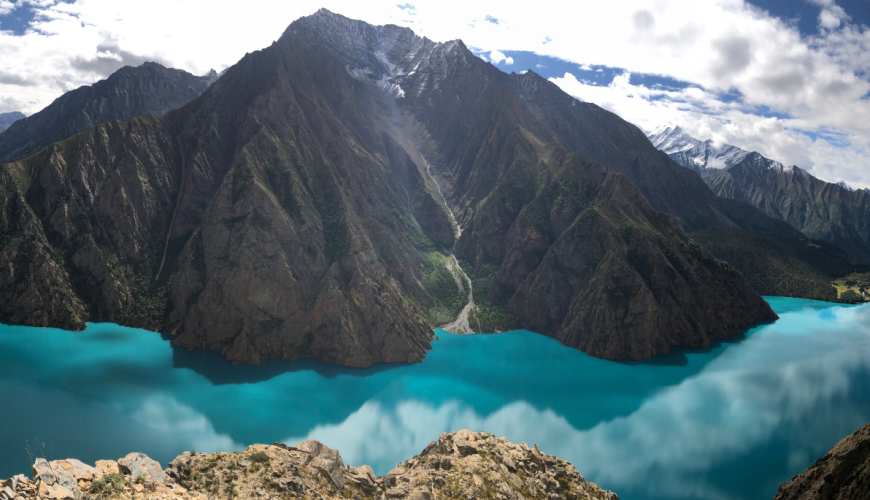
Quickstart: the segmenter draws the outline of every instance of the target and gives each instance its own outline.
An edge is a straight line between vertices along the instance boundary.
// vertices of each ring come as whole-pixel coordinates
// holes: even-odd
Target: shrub
[[[89,494],[101,497],[110,497],[123,491],[125,487],[129,487],[130,485],[129,481],[125,480],[124,476],[120,474],[107,474],[94,481],[88,491]]]
[[[842,293],[839,297],[838,301],[840,302],[852,304],[859,303],[863,303],[864,301],[863,297],[858,294],[852,290],[847,290]]]

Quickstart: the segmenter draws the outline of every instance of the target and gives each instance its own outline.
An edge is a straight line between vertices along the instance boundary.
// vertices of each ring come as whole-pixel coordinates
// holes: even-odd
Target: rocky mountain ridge
[[[0,483],[0,499],[5,500],[79,500],[83,498],[126,499],[267,499],[271,498],[378,499],[388,498],[418,500],[434,498],[449,499],[544,498],[582,500],[618,500],[617,495],[585,480],[570,463],[539,451],[537,446],[517,445],[488,433],[463,430],[443,434],[416,456],[399,464],[387,475],[376,477],[370,466],[349,467],[345,465],[338,451],[312,440],[293,446],[277,443],[270,445],[252,445],[243,452],[210,454],[185,452],[170,463],[166,470],[143,454],[133,453],[117,461],[97,461],[95,468],[73,459],[49,462],[38,458],[34,464],[32,480],[20,475]]]
[[[54,143],[75,135],[90,127],[104,122],[138,116],[142,114],[160,115],[180,107],[202,94],[219,76],[214,70],[204,76],[198,77],[181,70],[167,68],[152,62],[147,62],[138,67],[124,66],[104,80],[67,92],[42,110],[26,118],[22,115],[15,123],[11,123],[5,131],[0,126],[0,162],[9,162],[29,156]]]
[[[786,221],[812,239],[833,243],[846,252],[852,260],[864,263],[870,262],[870,194],[862,190],[852,191],[835,184],[823,181],[796,166],[786,167],[753,152],[709,182],[711,187],[718,196],[747,202],[771,215]]]
[[[844,183],[827,183],[796,166],[787,166],[754,152],[748,152],[726,144],[718,149],[710,149],[711,141],[701,141],[690,136],[677,126],[666,125],[649,134],[654,145],[671,156],[676,162],[699,173],[718,197],[748,202],[770,215],[787,222],[811,239],[827,241],[838,246],[854,261],[870,263],[870,196],[863,190],[855,190]],[[710,167],[710,161],[703,160],[708,157],[715,159],[715,167]]]

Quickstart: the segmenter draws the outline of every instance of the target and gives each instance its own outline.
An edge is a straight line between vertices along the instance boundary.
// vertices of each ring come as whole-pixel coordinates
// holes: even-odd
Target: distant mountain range
[[[703,141],[690,136],[683,131],[681,127],[668,124],[660,127],[647,135],[655,147],[667,153],[678,163],[699,173],[705,181],[717,175],[723,170],[738,162],[749,153],[734,146],[725,144],[716,148],[711,140]]]
[[[0,113],[0,132],[2,132],[8,128],[16,121],[26,118],[26,116],[22,113],[17,111],[13,111],[15,112]]]
[[[701,141],[686,134],[679,126],[662,126],[648,135],[652,143],[682,165],[699,173],[718,197],[748,202],[769,214],[787,222],[811,238],[830,242],[842,249],[856,262],[870,263],[870,195],[864,190],[855,190],[842,181],[837,184],[822,181],[797,166],[785,166],[754,152],[748,152],[730,145],[714,148],[711,141]]]
[[[145,114],[157,116],[178,108],[202,94],[218,78],[213,69],[207,76],[198,77],[181,70],[166,68],[156,63],[148,62],[138,67],[124,67],[105,80],[67,92],[41,111],[26,118],[22,115],[4,131],[0,135],[0,162],[9,162],[28,156],[55,142],[68,138],[96,124]]]

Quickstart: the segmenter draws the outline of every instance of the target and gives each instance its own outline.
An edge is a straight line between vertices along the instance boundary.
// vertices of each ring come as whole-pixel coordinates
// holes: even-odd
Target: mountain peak
[[[854,192],[856,190],[855,189],[851,187],[843,180],[839,181],[841,182],[836,183],[836,185],[850,192]]]
[[[24,114],[18,111],[11,112],[5,113],[0,113],[0,132],[5,130],[15,122],[22,119],[27,118]]]
[[[670,155],[678,163],[685,167],[696,171],[703,176],[710,169],[717,171],[725,169],[739,162],[747,156],[748,152],[737,147],[727,144],[716,147],[712,140],[702,141],[688,134],[678,124],[666,123],[657,128],[647,136],[655,147]]]

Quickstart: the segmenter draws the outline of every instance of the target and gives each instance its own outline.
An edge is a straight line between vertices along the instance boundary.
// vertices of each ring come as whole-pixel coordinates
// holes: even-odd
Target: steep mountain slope
[[[16,121],[26,118],[26,117],[22,112],[14,111],[16,112],[0,113],[0,133],[7,129]]]
[[[605,294],[602,290],[592,291],[588,286],[605,286],[588,275],[603,261],[608,250],[619,253],[612,265],[629,257],[618,248],[627,246],[620,227],[634,224],[632,216],[607,217],[593,239],[607,233],[620,235],[603,244],[601,253],[591,252],[580,259],[576,248],[552,246],[573,231],[583,231],[585,220],[604,210],[596,207],[631,198],[633,207],[644,198],[628,183],[612,181],[621,189],[604,189],[605,179],[594,175],[583,156],[629,176],[647,197],[653,196],[661,205],[636,210],[637,227],[651,230],[656,236],[638,230],[639,242],[648,237],[660,242],[670,238],[671,225],[663,225],[651,209],[671,208],[673,212],[710,223],[724,217],[709,206],[720,202],[696,175],[682,169],[652,147],[639,129],[594,105],[579,102],[531,71],[523,75],[507,75],[472,55],[460,42],[436,44],[394,27],[376,28],[324,12],[293,23],[288,30],[329,51],[351,74],[374,81],[398,97],[409,120],[420,129],[419,146],[440,179],[446,195],[464,228],[456,246],[457,255],[471,263],[478,286],[486,287],[486,298],[517,316],[520,325],[532,325],[528,309],[510,297],[524,293],[519,287],[539,265],[544,269],[555,264],[541,258],[564,251],[574,255],[577,277],[552,287],[549,293],[562,294],[549,322],[537,324],[533,329],[554,335],[569,330],[576,334],[562,341],[606,357],[645,357],[665,349],[664,345],[688,342],[663,333],[669,327],[686,334],[685,325],[675,325],[663,319],[653,327],[655,340],[638,345],[643,326],[631,323],[632,316],[616,312],[618,299],[608,305],[608,314],[595,316],[589,303],[577,303],[578,310],[568,315],[569,304],[582,293]],[[623,304],[643,305],[647,293],[654,298],[645,308],[665,310],[666,293],[637,277],[674,271],[670,263],[652,256],[671,250],[652,245],[636,251],[650,262],[626,264],[627,274],[615,281],[637,280],[622,296]],[[771,317],[737,281],[724,286],[736,297],[746,297],[748,302],[730,307],[727,316],[738,310],[751,311],[747,317],[731,316],[723,325],[737,325],[752,316]],[[600,346],[592,348],[580,338],[598,328],[613,332],[624,326],[629,333],[624,344],[615,339],[608,350]],[[747,212],[741,223],[790,228],[742,204],[734,213]],[[699,326],[694,342],[703,343],[720,334]],[[700,326],[710,322],[697,316],[699,302],[682,311]],[[684,255],[689,243],[681,229],[672,236],[674,245],[680,239]],[[541,231],[529,235],[530,222],[521,213],[526,209]],[[517,238],[517,261],[510,261],[511,238]],[[331,37],[334,32],[353,33],[354,37]],[[586,194],[567,204],[573,191]],[[719,273],[710,260],[704,272]],[[686,207],[685,198],[698,205]],[[549,193],[550,199],[540,198],[541,193]],[[589,204],[596,208],[582,214]],[[665,279],[684,282],[672,275]]]
[[[596,155],[631,173],[645,177],[644,161],[677,180],[645,185],[664,205],[686,185],[695,190],[694,206],[673,205],[675,211],[700,211],[694,221],[737,220],[746,226],[787,226],[746,205],[715,198],[702,181],[654,149],[639,130],[591,104],[558,122],[546,116],[569,98],[541,79],[504,74],[476,57],[459,41],[437,44],[396,26],[376,27],[323,11],[294,22],[274,45],[246,56],[201,96],[175,112],[101,124],[24,160],[5,165],[4,188],[24,199],[35,223],[22,244],[48,243],[46,254],[63,272],[54,279],[88,311],[80,316],[171,331],[178,346],[217,349],[232,361],[258,363],[269,357],[291,360],[307,356],[359,367],[382,361],[420,361],[430,346],[431,326],[452,319],[465,296],[448,270],[454,225],[438,193],[442,189],[463,229],[454,247],[458,256],[472,264],[474,277],[495,310],[566,343],[602,357],[642,359],[667,351],[670,345],[703,346],[775,314],[734,269],[691,242],[675,217],[658,212],[626,177],[580,155]],[[11,283],[30,283],[14,265]],[[727,216],[713,204],[739,206]],[[17,313],[2,303],[0,319]],[[546,285],[554,272],[563,277]],[[574,123],[578,130],[557,130]]]
[[[822,181],[796,166],[785,167],[756,153],[752,153],[710,181],[711,188],[719,196],[748,202],[768,213],[788,222],[811,238],[827,241],[841,247],[853,260],[870,263],[870,195],[863,190],[851,191],[839,185]]]
[[[28,156],[55,142],[63,140],[99,123],[136,116],[142,114],[159,115],[182,106],[201,94],[215,81],[217,75],[214,71],[203,77],[197,77],[180,70],[167,68],[155,63],[147,62],[138,67],[123,67],[106,79],[89,86],[84,86],[64,94],[40,112],[11,124],[0,136],[0,161],[8,162]]]
[[[828,301],[837,301],[837,290],[833,287],[831,278],[848,275],[855,268],[846,254],[833,244],[818,240],[810,240],[804,237],[791,237],[778,233],[750,232],[716,227],[690,233],[691,238],[718,258],[728,262],[741,272],[751,284],[754,290],[763,295],[774,295],[805,298]]]
[[[774,500],[854,500],[866,498],[870,489],[870,423],[842,440],[826,454],[803,472],[793,477],[790,482],[781,485]]]

